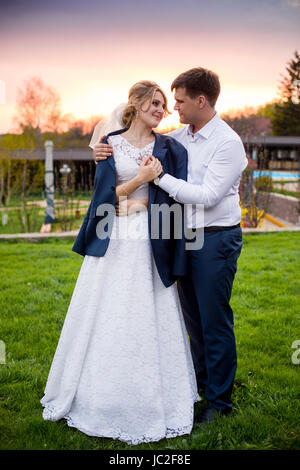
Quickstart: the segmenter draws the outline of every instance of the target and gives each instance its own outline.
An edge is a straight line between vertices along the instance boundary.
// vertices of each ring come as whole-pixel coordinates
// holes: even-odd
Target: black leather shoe
[[[209,424],[213,422],[217,419],[217,417],[229,414],[229,411],[224,412],[226,411],[218,410],[208,405],[203,408],[202,412],[199,416],[195,417],[195,422],[201,424],[201,425],[205,424]]]

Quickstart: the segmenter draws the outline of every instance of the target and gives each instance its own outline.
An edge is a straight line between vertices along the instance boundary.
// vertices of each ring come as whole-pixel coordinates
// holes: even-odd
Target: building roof
[[[251,137],[241,137],[244,144],[270,145],[275,146],[299,146],[300,148],[300,136],[255,136]]]
[[[296,147],[300,148],[300,136],[259,136],[255,137],[241,137],[244,145],[258,145],[284,147]],[[80,161],[93,161],[92,149],[88,147],[84,148],[73,148],[57,149],[53,148],[53,159],[59,161],[67,160]],[[31,153],[24,150],[17,151],[13,158],[22,159],[20,158],[40,160],[45,160],[45,149],[41,150],[37,150]]]
[[[89,160],[93,160],[92,149],[72,149],[68,148],[64,149],[57,149],[53,148],[53,160],[59,160],[57,161],[68,160],[78,161]],[[21,150],[15,153],[14,158],[19,159],[23,158],[28,159],[41,160],[45,160],[45,150],[37,150],[33,152],[26,152],[25,150]]]

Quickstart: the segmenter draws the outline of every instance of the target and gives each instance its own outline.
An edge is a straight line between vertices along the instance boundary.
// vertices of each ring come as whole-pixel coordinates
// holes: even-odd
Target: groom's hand
[[[150,155],[143,160],[142,164],[145,166],[154,165],[155,168],[158,174],[158,175],[163,172],[163,167],[161,163],[157,158],[152,155]]]
[[[106,137],[107,136],[103,136],[98,144],[96,144],[93,150],[93,157],[95,161],[105,160],[106,159],[113,154],[113,150],[112,146],[108,144],[104,144],[103,141]]]
[[[155,158],[155,157],[151,155],[147,157],[143,160],[142,164],[146,166],[152,163]]]

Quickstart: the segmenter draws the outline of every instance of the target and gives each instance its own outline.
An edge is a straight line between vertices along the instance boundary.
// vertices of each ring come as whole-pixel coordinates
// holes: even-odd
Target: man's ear
[[[203,109],[206,104],[207,101],[205,96],[204,95],[200,95],[197,99],[198,103],[200,109]]]

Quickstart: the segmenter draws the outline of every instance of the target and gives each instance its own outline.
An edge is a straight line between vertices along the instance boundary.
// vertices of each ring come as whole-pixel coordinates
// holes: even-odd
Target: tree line
[[[296,50],[293,57],[287,63],[285,70],[285,74],[281,74],[281,77],[278,88],[278,98],[272,102],[261,106],[257,108],[246,108],[235,113],[235,115],[226,113],[221,116],[240,136],[258,136],[262,135],[285,136],[300,136],[300,58],[299,54]]]

